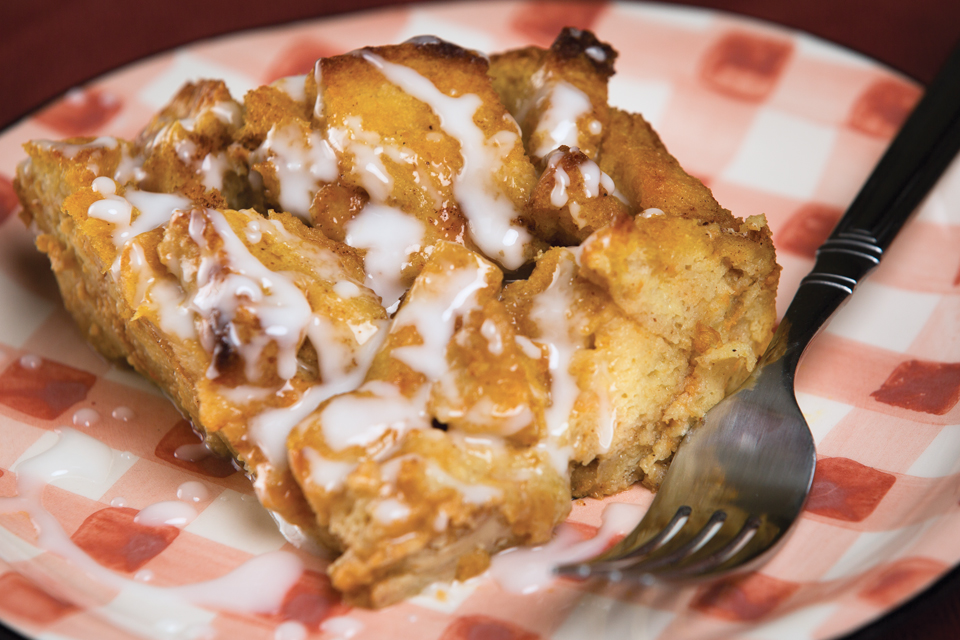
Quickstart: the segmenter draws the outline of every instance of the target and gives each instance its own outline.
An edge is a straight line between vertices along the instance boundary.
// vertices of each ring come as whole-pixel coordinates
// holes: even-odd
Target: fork
[[[647,514],[635,529],[611,549],[587,562],[556,567],[557,573],[584,578],[595,577],[647,584],[713,578],[736,571],[746,571],[763,562],[783,539],[800,514],[812,484],[816,463],[814,439],[797,403],[794,391],[795,373],[804,350],[836,310],[847,300],[860,281],[877,266],[891,241],[960,149],[960,49],[958,45],[825,243],[818,250],[812,271],[803,279],[770,344],[744,384],[706,414],[701,424],[687,433]]]

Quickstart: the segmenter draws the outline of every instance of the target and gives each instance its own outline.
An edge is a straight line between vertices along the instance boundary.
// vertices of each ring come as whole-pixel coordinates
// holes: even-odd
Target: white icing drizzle
[[[134,519],[136,523],[151,527],[168,526],[174,526],[178,528],[182,528],[194,520],[198,515],[196,509],[184,502],[178,501],[164,501],[149,505],[140,511]]]
[[[178,499],[188,503],[199,503],[209,498],[209,491],[203,483],[196,481],[187,481],[178,486],[176,494]]]
[[[582,540],[574,527],[564,524],[560,525],[553,539],[547,544],[531,548],[513,548],[503,551],[492,559],[489,575],[507,592],[530,594],[549,587],[557,578],[554,570],[557,566],[585,561],[605,550],[620,536],[627,534],[640,522],[645,509],[636,505],[621,503],[611,503],[604,508],[601,527],[593,538]]]
[[[363,129],[361,120],[357,115],[344,118],[344,127],[329,127],[327,134],[327,138],[332,148],[342,154],[348,154],[354,157],[354,173],[373,203],[384,203],[393,191],[394,180],[380,157],[386,155],[399,162],[405,162],[411,159],[415,161],[415,155],[383,143],[378,133]]]
[[[351,331],[356,341],[359,345],[364,345],[374,336],[379,334],[377,332],[381,330],[383,325],[372,321],[365,321],[359,324],[348,322],[348,327]]]
[[[487,279],[493,267],[475,255],[473,264],[442,271],[442,275],[432,275],[423,289],[418,289],[397,314],[391,328],[391,334],[412,326],[421,338],[422,344],[396,347],[391,350],[390,355],[424,375],[426,380],[412,397],[405,396],[393,383],[375,380],[366,382],[354,392],[334,397],[322,410],[319,418],[326,444],[336,452],[351,446],[368,446],[392,431],[398,442],[411,429],[429,429],[430,421],[426,408],[432,382],[445,380],[448,370],[446,348],[453,334],[458,319],[479,306],[478,292],[489,285]],[[318,454],[308,454],[311,478],[317,486],[337,488],[351,470],[343,464],[326,460]],[[438,468],[428,467],[428,472],[434,481],[457,489],[467,502],[484,503],[500,495],[499,490],[488,486],[464,484]],[[389,483],[392,468],[399,469],[400,459],[395,459],[382,467],[382,477]],[[399,507],[383,507],[389,515],[376,516],[387,522],[399,517]]]
[[[148,582],[152,581],[155,577],[154,572],[149,569],[140,569],[133,576],[134,580],[142,582]]]
[[[339,296],[344,299],[348,299],[358,297],[361,293],[360,288],[353,282],[346,280],[338,280],[333,287],[333,291]]]
[[[256,244],[260,242],[262,238],[262,228],[259,220],[253,219],[248,222],[244,229],[244,236],[249,244]]]
[[[607,55],[602,47],[595,45],[587,47],[583,52],[592,59],[598,62],[602,63],[607,59]]]
[[[138,235],[151,231],[167,224],[175,212],[186,210],[193,205],[190,200],[178,195],[140,191],[135,189],[127,189],[123,197],[116,195],[116,185],[111,189],[106,182],[109,178],[100,177],[94,180],[97,191],[106,197],[92,203],[88,208],[87,216],[115,224],[112,234],[113,243],[118,249],[118,257],[124,246]],[[134,208],[140,213],[134,220],[133,215]]]
[[[148,232],[165,225],[171,218],[175,212],[186,210],[193,205],[190,200],[184,197],[171,194],[146,192],[132,189],[128,189],[125,194],[125,198],[141,213],[130,225],[128,229],[118,229],[114,231],[114,239],[117,244],[128,242],[140,234]]]
[[[597,198],[600,194],[600,186],[602,185],[607,191],[612,193],[615,188],[612,180],[610,176],[601,171],[598,165],[589,159],[579,164],[579,168],[584,184],[585,192],[588,198]]]
[[[488,318],[482,322],[480,329],[480,333],[488,342],[488,349],[491,354],[495,356],[501,355],[503,351],[503,340],[497,325],[492,319]]]
[[[294,620],[289,620],[280,624],[275,628],[273,638],[275,640],[305,640],[309,636],[309,632],[303,624]]]
[[[174,146],[175,153],[180,161],[187,165],[191,165],[197,150],[196,144],[189,138],[184,138],[177,141]]]
[[[136,413],[131,408],[124,406],[118,406],[111,412],[111,416],[115,419],[124,422],[129,422],[136,418]]]
[[[411,257],[418,253],[423,246],[425,229],[422,221],[399,210],[383,205],[368,203],[358,215],[346,225],[345,241],[348,245],[365,250],[364,265],[368,285],[381,299],[381,304],[389,310],[393,309],[406,289],[402,283],[401,272],[410,262]]]
[[[441,291],[423,290],[396,314],[391,334],[407,326],[414,326],[422,341],[422,345],[409,345],[392,349],[391,356],[426,376],[430,382],[441,379],[448,370],[446,348],[454,332],[456,320],[477,307],[477,293],[487,286],[487,275],[493,268],[476,256],[474,268],[460,268],[447,272]]]
[[[212,153],[204,156],[197,171],[201,177],[201,182],[206,189],[213,190],[222,191],[224,177],[229,169],[229,162],[225,155],[221,153]]]
[[[284,379],[291,379],[297,371],[297,352],[312,316],[312,310],[302,291],[293,284],[287,276],[269,269],[253,256],[220,212],[213,210],[191,212],[189,235],[203,253],[196,276],[198,290],[189,304],[211,328],[214,321],[229,326],[241,306],[251,310],[258,320],[261,330],[246,343],[233,331],[222,330],[244,360],[248,379],[256,379],[261,352],[271,341],[277,344],[277,375]],[[225,261],[207,243],[203,233],[209,223],[221,240]],[[213,351],[212,335],[207,335],[204,346],[209,353]],[[219,375],[212,362],[208,377],[214,378]]]
[[[26,354],[21,357],[19,361],[20,366],[29,370],[37,370],[43,365],[43,359],[39,356],[32,354]]]
[[[600,196],[601,192],[601,187],[609,194],[621,200],[624,204],[628,204],[626,198],[617,188],[612,178],[600,169],[599,165],[594,160],[586,159],[580,163],[579,169],[583,177],[585,189],[587,197],[592,198]]]
[[[296,75],[279,78],[272,83],[271,86],[278,89],[283,92],[296,102],[301,103],[305,103],[306,99],[306,89],[305,85],[306,79],[306,75]]]
[[[196,606],[245,614],[270,614],[278,611],[291,587],[298,581],[304,570],[302,562],[293,554],[281,551],[266,553],[255,557],[216,579],[173,587],[157,587],[142,580],[131,580],[101,565],[74,543],[55,517],[42,506],[41,495],[45,486],[56,479],[78,479],[102,484],[111,474],[114,452],[104,444],[71,428],[58,431],[59,438],[53,446],[39,454],[21,462],[15,467],[17,496],[0,498],[0,514],[27,513],[38,533],[36,546],[67,560],[88,578],[107,588],[168,612],[169,616],[153,630],[159,635],[182,634],[193,624],[189,618],[177,619],[178,611],[187,611]],[[149,578],[148,574],[142,574],[140,578]]]
[[[569,470],[569,463],[574,453],[572,447],[569,445],[560,446],[555,439],[548,439],[537,444],[536,449],[541,453],[546,456],[551,465],[560,476],[565,476]]]
[[[239,104],[231,100],[232,101],[220,101],[206,106],[191,117],[183,118],[177,121],[185,131],[192,132],[195,130],[196,122],[207,114],[211,114],[217,119],[228,126],[235,127],[241,123],[242,117],[241,109]],[[164,127],[160,133],[166,136],[171,128]],[[154,144],[161,137],[159,134],[154,139]]]
[[[316,349],[321,360],[321,370],[324,376],[324,383],[309,387],[295,403],[289,406],[265,411],[251,418],[248,423],[248,432],[264,453],[271,465],[282,469],[287,467],[287,439],[293,428],[311,414],[327,399],[355,389],[364,378],[372,360],[387,332],[379,328],[372,338],[340,360],[330,361],[333,345],[324,343]]]
[[[198,339],[194,312],[189,306],[186,293],[179,284],[171,280],[165,279],[159,280],[155,279],[151,284],[146,295],[148,301],[157,314],[160,328],[169,335],[175,336],[183,341]]]
[[[395,498],[387,498],[377,501],[372,514],[374,518],[383,524],[389,524],[398,521],[407,519],[411,512],[410,507],[399,499]]]
[[[443,131],[460,142],[463,167],[454,180],[454,193],[468,221],[471,236],[484,253],[510,269],[518,268],[524,261],[524,250],[531,237],[526,229],[514,223],[518,213],[496,177],[504,158],[519,141],[519,131],[502,130],[488,139],[473,120],[474,114],[481,105],[481,99],[473,93],[456,97],[445,95],[428,79],[409,67],[389,62],[368,51],[360,51],[362,58],[377,67],[391,83],[395,84],[412,96],[428,104],[438,117]]]
[[[557,153],[559,153],[561,158],[563,152],[555,152],[548,164],[549,167],[554,169],[554,187],[551,191],[550,201],[553,206],[559,209],[563,207],[568,203],[569,197],[567,190],[571,182],[569,176],[562,167],[557,166]]]
[[[313,110],[314,117],[319,120],[323,118],[324,112],[323,92],[322,83],[322,59],[318,59],[315,64],[314,69],[314,75],[317,93]]]
[[[478,505],[486,504],[502,497],[502,489],[479,483],[470,484],[459,480],[449,474],[432,461],[427,461],[425,468],[427,476],[436,483],[453,488],[458,491],[466,503]]]
[[[99,413],[95,409],[89,408],[82,408],[73,413],[72,419],[73,425],[81,427],[90,427],[98,423],[101,417]]]
[[[573,220],[578,228],[582,229],[586,222],[580,215],[581,208],[580,204],[575,201],[571,201],[569,205],[568,209]]]
[[[238,127],[242,122],[242,111],[240,105],[236,102],[231,100],[229,101],[219,101],[203,109],[197,117],[206,113],[211,113],[220,121],[232,127]]]
[[[386,456],[380,456],[381,463],[379,469],[380,473],[380,477],[385,483],[396,484],[403,463],[408,460],[418,461],[422,461],[422,457],[414,453],[399,455],[386,460]]]
[[[536,341],[546,345],[549,356],[549,370],[551,375],[550,392],[551,403],[544,413],[551,438],[558,439],[567,431],[570,415],[579,392],[578,386],[569,369],[574,352],[582,346],[572,335],[570,313],[574,306],[571,288],[575,265],[572,260],[561,259],[549,287],[535,297],[529,314],[540,330],[540,336]]]
[[[357,467],[357,463],[331,460],[325,458],[314,449],[308,447],[303,449],[309,465],[309,473],[310,481],[315,487],[319,487],[328,492],[333,492],[341,488],[349,475]]]
[[[341,638],[348,640],[361,632],[364,628],[364,624],[358,619],[347,616],[330,617],[323,621],[320,626],[321,631],[332,634]]]
[[[256,556],[219,578],[172,588],[179,596],[200,605],[228,611],[262,613],[272,613],[279,610],[286,594],[302,575],[304,568],[301,560],[291,552],[275,551]]]
[[[218,394],[232,403],[240,405],[253,402],[262,401],[280,392],[280,390],[249,385],[239,385],[235,387],[222,387],[218,389]]]
[[[527,337],[520,334],[515,334],[514,339],[516,343],[527,357],[536,360],[540,358],[543,354],[540,347],[539,347],[531,340]]]
[[[317,190],[318,181],[334,182],[339,174],[339,162],[336,154],[322,134],[316,131],[305,132],[296,124],[288,124],[282,127],[272,126],[265,140],[252,156],[254,162],[270,161],[275,168],[277,180],[280,184],[279,203],[284,210],[308,221],[310,217],[309,209]]]
[[[495,431],[504,436],[512,435],[533,423],[535,416],[528,405],[522,404],[511,407],[505,409],[497,406],[489,396],[482,396],[477,402],[471,405],[463,417],[469,424],[485,426],[489,431]]]
[[[553,171],[554,181],[554,186],[551,192],[551,204],[558,209],[570,203],[570,213],[580,229],[586,222],[578,217],[579,205],[575,202],[569,202],[570,196],[568,190],[571,183],[570,177],[560,163],[568,153],[558,149],[551,152],[547,157],[547,171]],[[600,169],[599,165],[594,161],[588,158],[583,158],[577,165],[577,170],[580,172],[583,184],[583,195],[587,198],[598,198],[602,193],[601,188],[608,194],[618,198],[623,204],[628,204],[626,198],[617,188],[612,178]],[[571,151],[580,150],[574,147]]]
[[[130,154],[130,148],[127,144],[121,147],[122,152],[120,161],[112,179],[123,185],[131,183],[136,184],[147,178],[147,172],[142,168],[144,161],[143,155],[139,154]]]
[[[597,391],[598,397],[598,418],[597,432],[599,453],[608,453],[613,440],[617,419],[617,412],[610,399],[607,385],[605,384]],[[606,362],[600,362],[598,376],[599,381],[605,381],[609,379],[609,371]]]
[[[105,196],[114,195],[116,192],[116,182],[108,177],[104,176],[99,176],[93,180],[91,187],[95,192]]]
[[[548,84],[538,93],[535,99],[538,105],[545,102],[549,105],[540,118],[532,135],[532,139],[540,138],[540,144],[534,152],[535,157],[542,158],[563,144],[571,148],[580,146],[577,121],[592,110],[592,106],[587,95],[566,81],[560,80]]]
[[[129,228],[132,216],[133,208],[132,204],[124,198],[113,193],[109,193],[105,198],[96,201],[89,206],[87,214],[89,217],[113,223],[118,229],[125,229]],[[117,238],[114,234],[114,243],[117,244]]]
[[[364,447],[380,439],[388,430],[396,433],[399,440],[408,430],[430,428],[430,421],[425,411],[426,400],[430,385],[423,385],[420,393],[413,398],[407,398],[392,384],[381,381],[367,381],[354,392],[334,397],[323,409],[320,415],[325,442],[330,448],[337,451],[356,445]]]

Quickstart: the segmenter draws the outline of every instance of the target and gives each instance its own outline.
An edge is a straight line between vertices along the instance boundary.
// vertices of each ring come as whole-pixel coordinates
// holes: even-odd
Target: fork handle
[[[825,243],[818,249],[813,270],[802,280],[796,295],[786,312],[775,342],[782,342],[778,354],[798,359],[806,346],[835,311],[845,302],[859,282],[877,266],[890,243],[909,217],[960,150],[960,43],[958,43],[937,76]]]

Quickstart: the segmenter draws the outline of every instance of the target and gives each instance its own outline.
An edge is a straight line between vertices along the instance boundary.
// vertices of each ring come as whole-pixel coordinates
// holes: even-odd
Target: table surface
[[[274,3],[251,0],[166,0],[162,3],[132,2],[125,0],[31,0],[27,2],[3,2],[0,13],[0,129],[7,126],[75,86],[122,65],[194,40],[240,30],[363,9],[407,3],[411,0],[286,0]],[[743,14],[797,28],[870,56],[926,85],[960,38],[960,2],[953,0],[808,0],[700,0],[681,3]],[[960,637],[960,569],[955,569],[911,602],[844,640],[955,640]],[[0,627],[0,639],[20,637]]]

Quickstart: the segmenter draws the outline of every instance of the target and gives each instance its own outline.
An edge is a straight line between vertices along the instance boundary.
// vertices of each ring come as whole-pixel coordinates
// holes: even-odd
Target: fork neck
[[[793,370],[810,341],[820,332],[830,318],[848,299],[856,287],[879,263],[883,251],[867,235],[854,232],[830,238],[820,249],[813,269],[802,281],[777,330],[764,358],[768,362],[782,359],[785,370]]]
[[[784,316],[773,343],[777,348],[773,360],[781,356],[788,359],[784,365],[795,365],[807,345],[829,318],[846,300],[860,281],[876,267],[893,238],[960,150],[960,43],[951,52],[944,65],[828,239],[818,251],[814,268],[802,282],[796,296]]]

